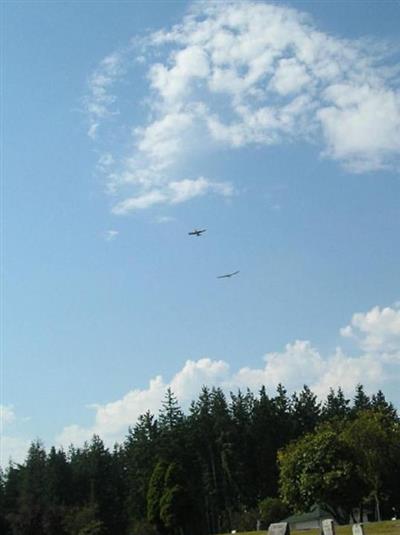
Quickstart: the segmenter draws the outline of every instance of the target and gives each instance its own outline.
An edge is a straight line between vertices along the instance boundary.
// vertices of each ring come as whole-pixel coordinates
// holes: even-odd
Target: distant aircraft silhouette
[[[217,278],[220,279],[225,278],[229,278],[239,273],[239,270],[237,271],[230,273],[218,276]]]
[[[189,232],[188,235],[192,236],[196,236],[198,237],[202,235],[206,230],[207,229],[203,229],[199,230],[195,229],[194,230]]]

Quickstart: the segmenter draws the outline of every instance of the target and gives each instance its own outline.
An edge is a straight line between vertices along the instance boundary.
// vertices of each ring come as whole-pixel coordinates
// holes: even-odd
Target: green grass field
[[[395,521],[373,522],[364,524],[365,535],[400,535],[400,519]],[[336,535],[352,535],[352,529],[350,525],[344,526],[336,526]],[[318,529],[308,529],[310,530],[295,531],[291,531],[291,535],[319,535],[320,533]],[[238,535],[267,535],[268,531],[253,531],[251,532],[238,532]]]

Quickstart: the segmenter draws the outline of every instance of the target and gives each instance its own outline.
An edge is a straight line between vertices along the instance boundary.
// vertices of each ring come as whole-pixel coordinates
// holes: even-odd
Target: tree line
[[[40,440],[32,443],[23,464],[10,463],[0,478],[0,531],[8,535],[204,535],[243,529],[255,529],[257,520],[263,520],[265,526],[295,511],[305,511],[317,503],[326,507],[339,522],[347,522],[355,507],[373,509],[375,519],[390,517],[400,504],[400,422],[397,412],[381,391],[369,397],[359,384],[351,401],[347,399],[341,389],[331,390],[322,403],[307,386],[290,396],[280,384],[271,397],[263,386],[258,393],[238,391],[227,397],[221,389],[204,387],[185,415],[172,391],[168,389],[158,416],[145,412],[130,429],[124,441],[110,450],[97,435],[81,447],[70,446],[67,451],[53,447],[47,453]]]

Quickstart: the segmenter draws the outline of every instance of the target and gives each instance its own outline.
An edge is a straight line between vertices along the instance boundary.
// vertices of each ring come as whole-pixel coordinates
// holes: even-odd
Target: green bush
[[[260,520],[261,520],[263,528],[267,528],[272,523],[279,522],[290,514],[290,510],[288,509],[287,505],[282,502],[279,498],[268,497],[260,502],[259,505]]]

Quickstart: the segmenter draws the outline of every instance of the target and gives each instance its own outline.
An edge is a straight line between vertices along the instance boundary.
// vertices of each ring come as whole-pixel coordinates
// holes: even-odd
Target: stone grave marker
[[[355,535],[365,535],[364,528],[362,523],[356,523],[352,525],[352,534]]]
[[[289,524],[285,522],[281,522],[281,523],[271,523],[268,529],[268,535],[290,535],[290,529]]]
[[[334,521],[331,519],[324,519],[326,520],[322,520],[322,535],[335,535],[335,530]]]

